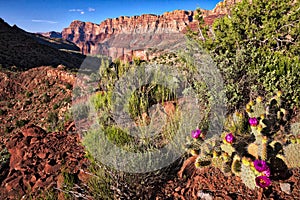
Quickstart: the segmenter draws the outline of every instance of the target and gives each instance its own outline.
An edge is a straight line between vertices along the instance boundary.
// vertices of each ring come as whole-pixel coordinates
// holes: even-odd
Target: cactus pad
[[[293,168],[300,167],[300,153],[299,155],[300,149],[300,144],[290,144],[282,149],[284,149],[284,155],[286,163],[289,168]]]
[[[243,164],[241,166],[241,178],[244,184],[251,189],[255,189],[256,185],[256,180],[255,182],[256,175],[254,171],[252,170],[250,166],[247,166]]]

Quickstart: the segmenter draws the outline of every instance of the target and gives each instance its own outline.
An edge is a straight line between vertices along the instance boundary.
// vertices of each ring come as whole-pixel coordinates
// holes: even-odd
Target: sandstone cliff
[[[127,60],[131,60],[135,56],[141,57],[143,59],[148,59],[150,55],[148,49],[168,50],[178,44],[185,41],[184,34],[188,26],[193,29],[197,28],[197,23],[194,19],[195,11],[176,10],[172,12],[167,12],[161,15],[146,14],[139,16],[131,16],[133,17],[122,16],[112,19],[107,19],[99,24],[89,22],[73,21],[68,28],[63,29],[62,34],[62,38],[66,39],[73,42],[79,46],[83,54],[89,54],[93,55],[102,54],[115,58],[119,58]],[[211,25],[216,18],[226,15],[228,13],[231,6],[241,0],[225,0],[222,2],[218,3],[213,10],[202,10],[205,23]]]

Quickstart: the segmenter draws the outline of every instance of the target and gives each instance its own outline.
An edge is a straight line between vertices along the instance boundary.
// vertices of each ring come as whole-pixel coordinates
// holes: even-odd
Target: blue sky
[[[98,24],[107,18],[115,18],[121,16],[129,16],[145,14],[162,14],[167,11],[172,11],[177,9],[186,10],[194,10],[198,7],[206,9],[213,9],[214,7],[220,0],[117,0],[50,0],[0,0],[0,18],[2,18],[11,25],[15,24],[26,31],[33,32],[62,31],[63,28],[68,27],[73,20],[77,20],[93,22]]]

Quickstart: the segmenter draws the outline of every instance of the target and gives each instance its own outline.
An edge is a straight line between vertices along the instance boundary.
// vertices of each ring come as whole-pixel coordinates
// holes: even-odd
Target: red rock
[[[62,166],[59,164],[57,164],[53,166],[47,163],[45,166],[44,170],[46,174],[56,174],[60,168]]]
[[[113,57],[113,59],[118,58],[125,60],[130,60],[134,57],[138,57],[144,60],[149,59],[149,53],[148,48],[156,48],[167,41],[177,43],[179,38],[183,39],[188,26],[193,30],[199,29],[197,23],[193,18],[196,13],[195,11],[176,10],[171,12],[166,12],[162,15],[144,14],[140,16],[131,16],[133,17],[122,16],[112,19],[107,19],[98,24],[88,22],[84,22],[76,20],[72,22],[69,26],[62,31],[62,38],[73,42],[80,47],[82,53],[95,55],[102,54]],[[201,9],[205,24],[211,25],[215,19],[228,14],[232,5],[242,0],[225,0],[217,5],[212,11]]]
[[[39,152],[37,155],[38,157],[42,159],[46,158],[46,153],[44,152]]]
[[[79,180],[80,180],[85,183],[89,180],[91,176],[86,172],[82,169],[80,169],[78,175]]]
[[[24,153],[23,149],[19,146],[17,146],[17,147],[13,149],[9,149],[9,152],[11,156],[10,159],[10,168],[17,170],[20,170],[22,167],[21,163],[23,158]]]
[[[37,126],[33,125],[28,125],[30,126],[24,126],[26,127],[22,129],[22,133],[24,136],[25,137],[31,136],[34,137],[42,136],[46,134],[46,132],[41,128]]]

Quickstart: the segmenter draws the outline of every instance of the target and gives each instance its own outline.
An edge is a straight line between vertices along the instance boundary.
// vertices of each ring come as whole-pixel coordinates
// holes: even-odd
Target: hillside
[[[28,69],[40,66],[50,66],[48,65],[56,66],[60,64],[64,65],[68,68],[79,68],[85,56],[81,55],[78,47],[74,44],[70,42],[66,41],[62,39],[50,39],[40,35],[26,32],[16,26],[11,26],[2,19],[0,19],[0,63],[2,67],[10,67],[15,66],[15,69],[20,70]]]

